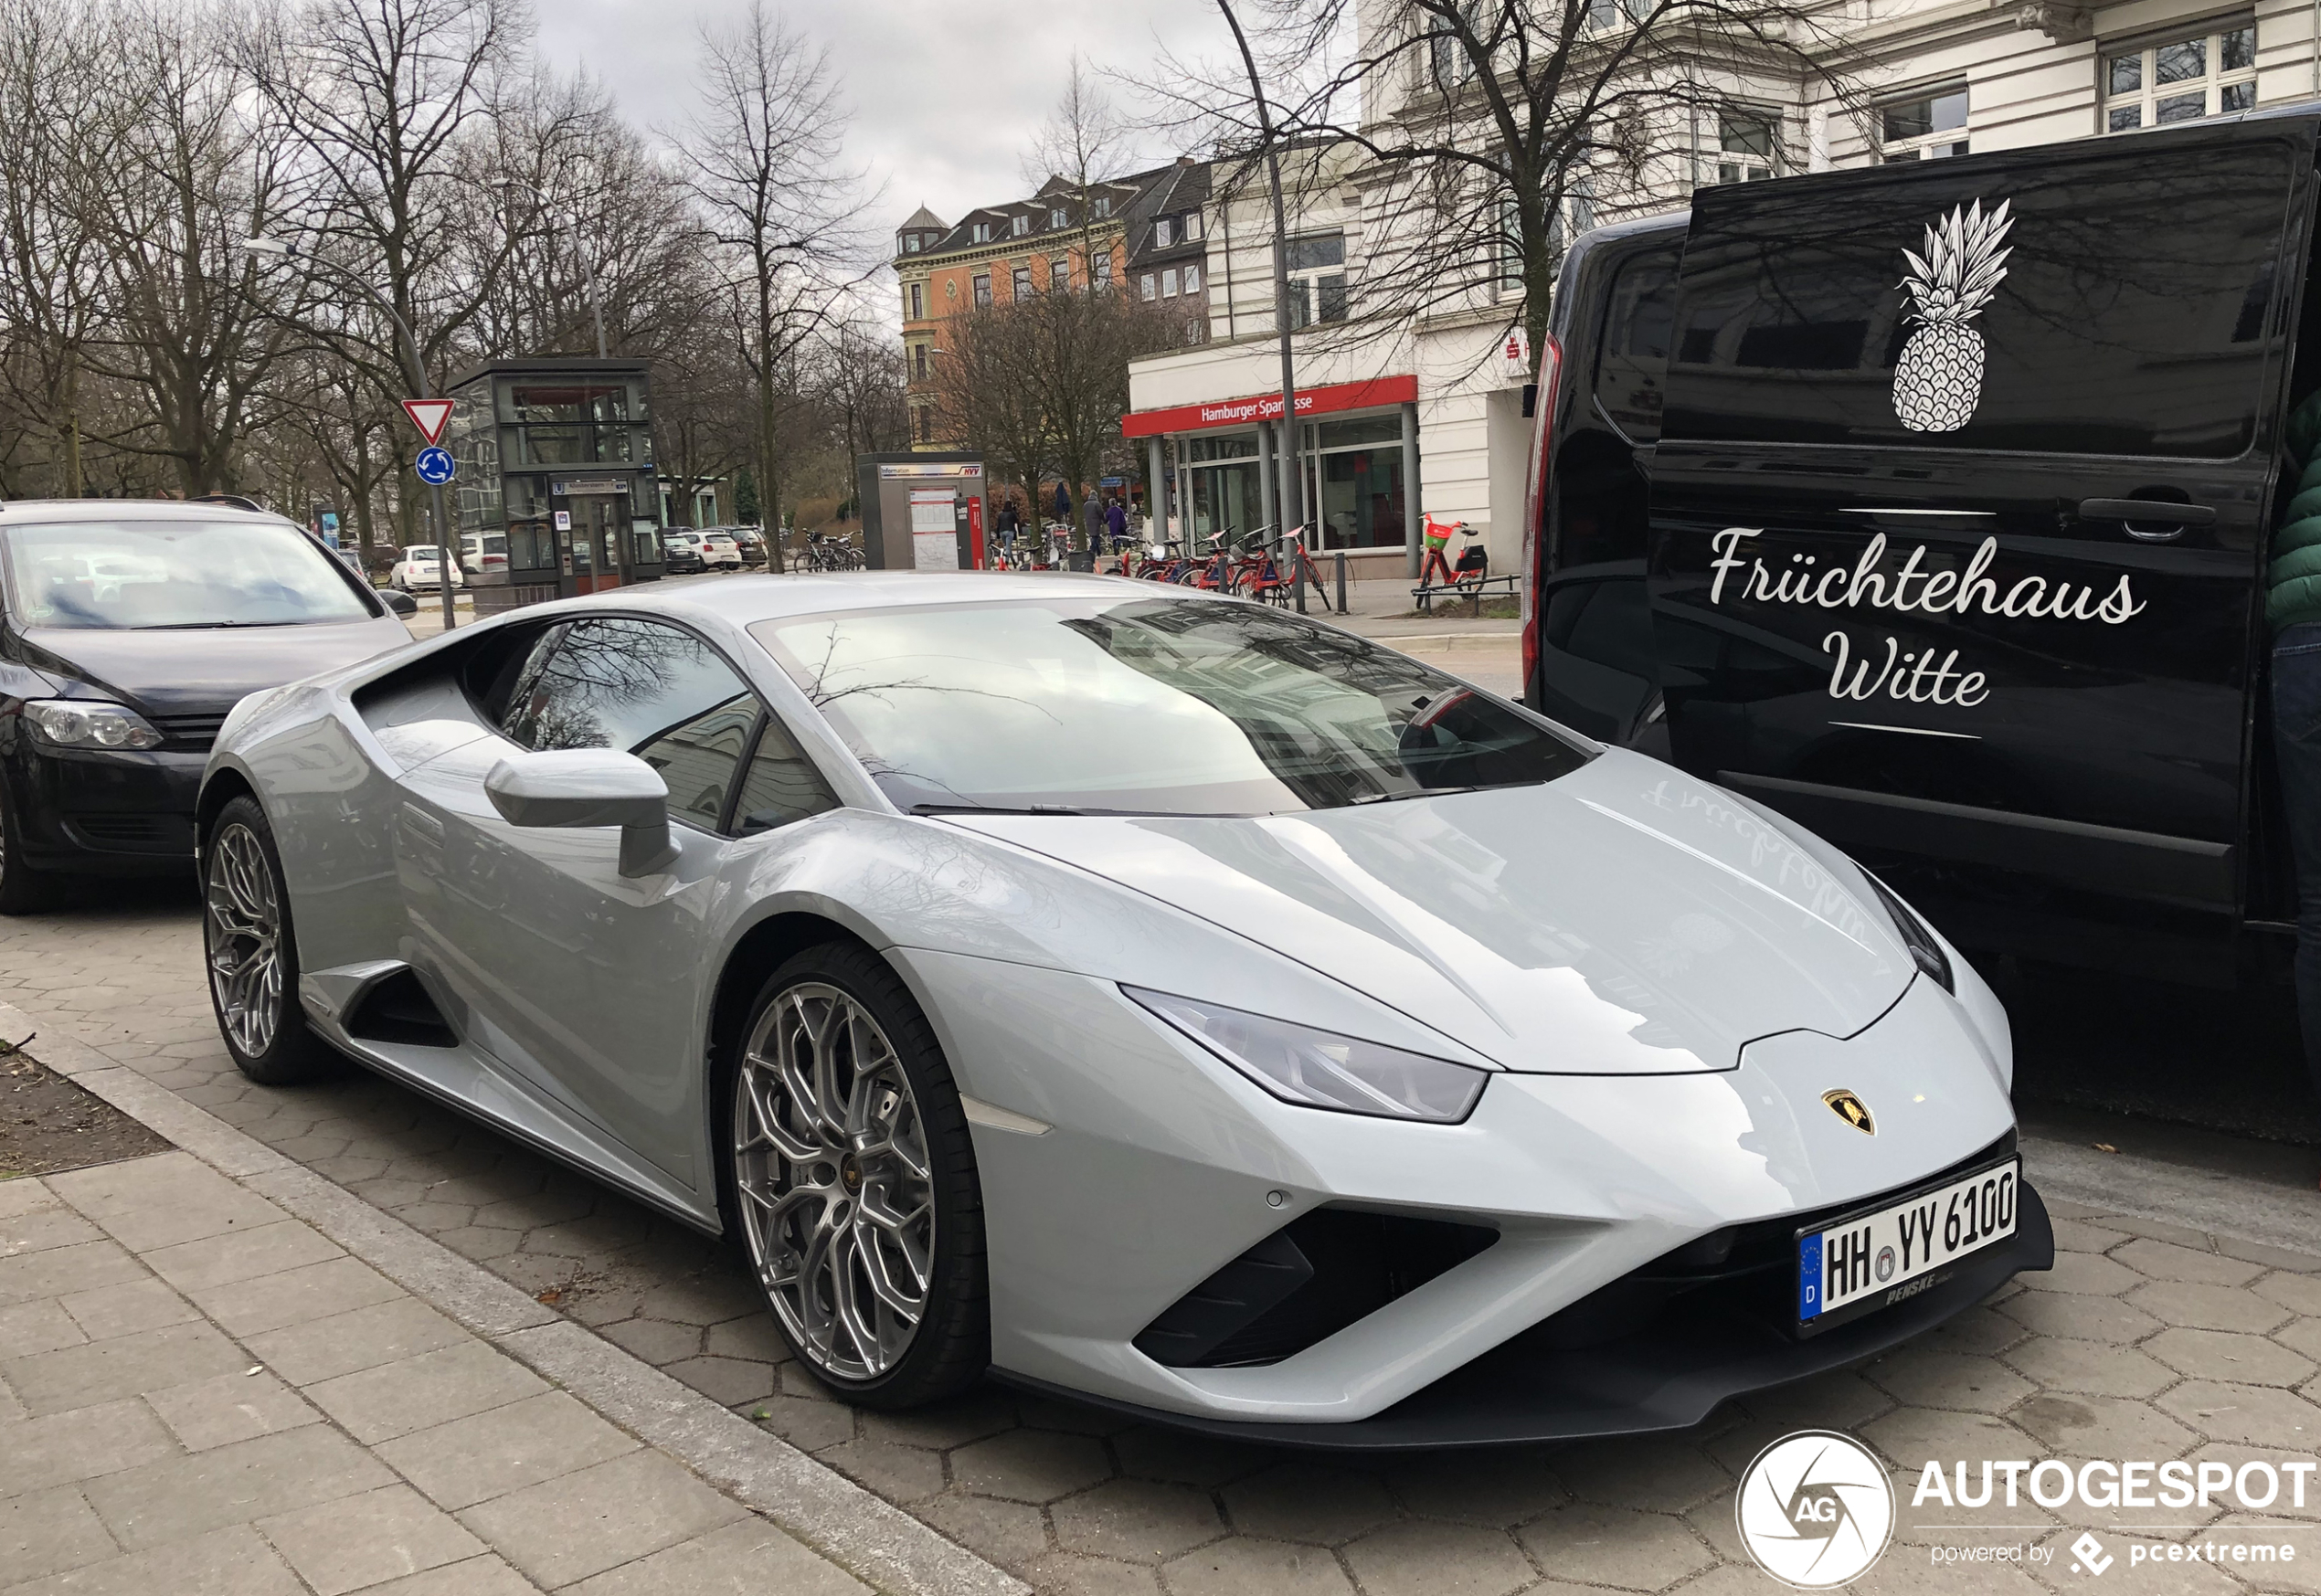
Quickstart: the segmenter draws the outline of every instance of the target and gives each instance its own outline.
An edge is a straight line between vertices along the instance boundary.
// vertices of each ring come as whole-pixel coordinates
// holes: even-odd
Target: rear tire
[[[265,814],[255,799],[245,795],[230,800],[212,821],[201,852],[205,948],[213,1007],[224,1041],[238,1069],[253,1082],[272,1086],[297,1083],[330,1073],[339,1066],[339,1055],[310,1029],[297,994],[299,972],[285,878]]]
[[[882,958],[857,944],[837,941],[795,954],[764,983],[717,1083],[722,1172],[730,1226],[784,1341],[810,1371],[853,1404],[885,1411],[917,1407],[958,1392],[979,1379],[989,1364],[990,1329],[983,1218],[973,1149],[959,1092],[930,1025],[903,982]]]

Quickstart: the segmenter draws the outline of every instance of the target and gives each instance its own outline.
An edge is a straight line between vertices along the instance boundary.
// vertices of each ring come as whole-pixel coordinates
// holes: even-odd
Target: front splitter
[[[1129,1415],[1143,1422],[1246,1442],[1317,1450],[1397,1451],[1516,1444],[1641,1434],[1691,1427],[1729,1400],[1786,1385],[1887,1351],[1976,1305],[2020,1272],[2051,1269],[2055,1253],[2051,1221],[2036,1190],[2021,1183],[2016,1232],[2003,1242],[1968,1259],[1950,1279],[1903,1302],[1805,1339],[1794,1339],[1762,1325],[1722,1316],[1682,1319],[1606,1346],[1551,1352],[1534,1348],[1521,1335],[1373,1417],[1340,1423],[1250,1422],[1179,1413],[1097,1396],[994,1368],[992,1377],[1019,1388]]]

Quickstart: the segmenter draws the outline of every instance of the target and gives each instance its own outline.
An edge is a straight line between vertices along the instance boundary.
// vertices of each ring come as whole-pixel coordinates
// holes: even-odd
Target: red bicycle
[[[1431,601],[1437,592],[1449,589],[1463,597],[1473,597],[1489,576],[1488,555],[1479,533],[1465,522],[1441,522],[1427,513],[1422,520],[1425,552],[1415,597],[1418,610],[1431,611]],[[1447,545],[1455,534],[1464,540],[1455,566],[1446,556]]]

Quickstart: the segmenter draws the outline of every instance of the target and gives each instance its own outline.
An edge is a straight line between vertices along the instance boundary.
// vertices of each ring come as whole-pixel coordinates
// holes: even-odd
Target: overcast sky
[[[1213,0],[986,0],[966,5],[945,0],[807,0],[779,8],[796,28],[827,47],[853,116],[850,146],[855,164],[868,169],[877,230],[890,232],[921,203],[953,223],[967,210],[1023,195],[1022,162],[1033,135],[1052,111],[1076,48],[1091,66],[1143,69],[1165,46],[1189,58],[1213,57],[1231,45]],[[539,49],[547,61],[567,69],[584,66],[609,85],[634,122],[665,128],[680,125],[690,107],[686,84],[698,49],[697,22],[727,20],[741,10],[740,0],[547,0],[537,7]],[[1161,159],[1174,153],[1155,143],[1146,153]]]

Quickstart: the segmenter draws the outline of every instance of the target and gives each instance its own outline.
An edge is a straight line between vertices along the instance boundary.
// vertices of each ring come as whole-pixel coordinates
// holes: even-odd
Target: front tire
[[[733,1226],[784,1341],[809,1369],[851,1402],[882,1410],[913,1408],[957,1392],[979,1379],[989,1363],[989,1308],[980,1181],[960,1097],[928,1021],[892,967],[862,946],[834,942],[794,955],[762,987],[723,1079],[723,1139]]]
[[[20,915],[38,912],[50,906],[55,900],[56,876],[30,866],[5,779],[0,779],[0,915]]]
[[[227,1046],[241,1073],[262,1085],[284,1085],[313,1079],[336,1068],[337,1054],[310,1029],[297,996],[298,967],[284,875],[266,817],[256,800],[245,795],[228,801],[212,823],[202,849],[205,953],[215,1016]]]

